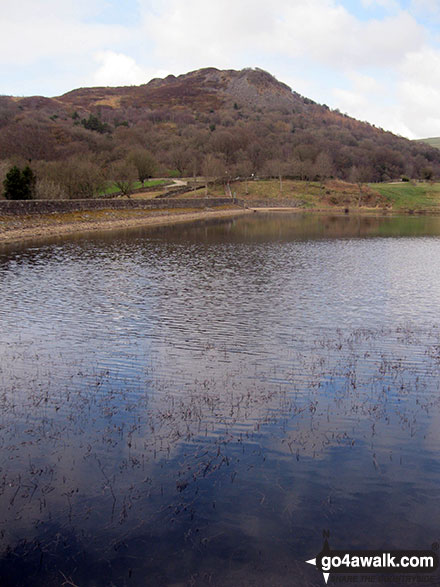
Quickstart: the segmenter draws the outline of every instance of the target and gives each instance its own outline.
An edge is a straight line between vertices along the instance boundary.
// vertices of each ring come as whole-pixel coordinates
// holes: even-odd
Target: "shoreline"
[[[220,208],[209,210],[189,209],[169,212],[165,210],[133,215],[123,214],[113,211],[110,218],[100,218],[98,214],[88,212],[84,214],[66,214],[69,218],[52,217],[32,216],[22,217],[18,219],[15,217],[9,220],[20,226],[7,227],[1,230],[2,219],[0,219],[0,246],[37,240],[42,240],[53,237],[75,234],[80,234],[156,226],[177,224],[215,218],[226,218],[251,213],[252,209],[234,208]]]
[[[233,217],[248,214],[281,213],[296,213],[321,215],[326,214],[348,216],[382,216],[411,215],[438,216],[440,211],[415,210],[411,212],[373,208],[350,209],[347,214],[344,208],[336,207],[332,209],[324,208],[308,209],[285,206],[261,207],[257,205],[252,206],[250,202],[248,208],[238,207],[220,207],[209,209],[192,208],[152,210],[113,210],[85,211],[81,212],[0,217],[0,246],[23,243],[68,235],[101,232],[107,232],[127,229],[170,225],[201,220]]]

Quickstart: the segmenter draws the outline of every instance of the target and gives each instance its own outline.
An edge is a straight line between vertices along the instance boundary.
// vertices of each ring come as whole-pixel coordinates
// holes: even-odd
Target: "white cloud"
[[[97,13],[105,4],[105,0],[40,0],[36,2],[33,0],[22,0],[10,1],[6,0],[2,5],[2,21],[4,22],[25,20],[23,21],[33,21],[42,17],[53,17],[71,19],[80,19],[84,17],[89,17]]]
[[[411,0],[411,9],[416,12],[431,16],[434,15],[440,16],[440,5],[438,0]]]
[[[139,66],[133,58],[123,54],[110,51],[102,51],[96,54],[95,59],[99,63],[99,67],[94,74],[93,79],[94,84],[101,86],[138,85],[147,82],[152,76],[148,77],[148,73]]]
[[[278,37],[282,43],[278,47],[280,52],[292,52],[292,47],[295,47],[295,53],[302,56],[310,56],[315,60],[325,64],[334,69],[347,69],[367,67],[394,65],[400,61],[408,50],[419,47],[424,37],[423,30],[411,16],[405,13],[400,13],[380,21],[376,20],[361,22],[340,7],[327,5],[325,11],[313,14],[308,3],[300,11],[297,4],[288,11],[289,19],[285,24],[283,34]]]
[[[400,6],[397,0],[362,0],[362,2],[361,2],[363,6],[369,8],[377,6],[384,8],[388,10],[399,10]]]
[[[352,82],[356,90],[359,92],[371,94],[371,93],[375,93],[378,95],[386,90],[386,89],[383,83],[379,82],[377,78],[354,71],[348,74],[348,77]]]
[[[349,88],[335,88],[332,93],[334,102],[343,111],[361,120],[368,120],[382,127],[411,138],[420,138],[440,135],[440,114],[438,108],[440,101],[440,52],[428,46],[422,46],[419,50],[407,54],[398,68],[393,71],[394,83],[389,79],[385,79],[381,82],[377,79],[354,72],[350,73],[346,78],[351,81]]]
[[[0,64],[15,65],[26,65],[34,63],[41,59],[59,59],[66,56],[78,58],[94,50],[106,48],[110,44],[126,42],[129,38],[129,31],[121,26],[92,23],[87,20],[97,12],[102,4],[101,0],[58,0],[44,0],[37,2],[30,0],[20,0],[16,2],[9,2],[4,8],[2,4],[2,18],[0,24]]]
[[[440,51],[426,46],[415,52],[408,53],[401,68],[402,75],[406,78],[429,86],[440,86]]]
[[[346,77],[350,82],[349,89],[336,88],[332,91],[333,103],[337,104],[339,109],[360,120],[365,121],[369,121],[380,127],[387,129],[391,129],[397,133],[412,138],[413,133],[411,131],[402,119],[399,105],[395,99],[395,93],[391,91],[387,81],[381,80],[353,71]]]
[[[225,0],[221,3],[206,2],[205,0],[188,0],[184,3],[178,0],[166,0],[156,5],[156,11],[152,11],[149,2],[143,2],[143,13],[142,25],[146,36],[155,42],[155,57],[170,65],[172,69],[186,70],[208,65],[224,67],[229,64],[232,66],[242,59],[242,53],[250,50],[257,54],[263,51],[275,30],[273,5],[244,0],[238,3],[231,0]]]
[[[336,88],[332,91],[333,103],[337,104],[339,109],[360,120],[376,120],[378,125],[383,126],[379,121],[381,112],[384,113],[383,104],[380,99],[387,90],[384,84],[372,77],[353,71],[348,74],[348,79],[351,83],[349,89]],[[379,108],[376,107],[379,103]]]
[[[163,78],[170,74],[169,70],[148,68],[141,67],[132,57],[121,53],[116,53],[112,51],[102,51],[95,54],[95,61],[99,64],[98,68],[93,74],[90,85],[107,86],[139,85],[147,83],[150,79],[159,77]]]
[[[409,138],[417,138],[417,134],[407,125],[405,119],[402,115],[402,108],[398,103],[384,104],[380,101],[380,94],[364,92],[354,89],[349,90],[335,89],[332,93],[334,102],[337,103],[340,110],[347,113],[351,116],[363,121],[369,121],[377,126]]]
[[[416,52],[408,54],[401,68],[401,79],[398,87],[402,108],[402,114],[411,122],[411,126],[418,137],[435,136],[440,135],[440,113],[438,107],[440,100],[440,51],[427,46]]]
[[[424,42],[425,31],[409,13],[401,11],[381,21],[376,20],[364,22],[359,20],[335,0],[274,0],[269,4],[260,0],[243,0],[239,4],[234,0],[225,0],[221,3],[208,3],[204,0],[187,0],[184,4],[179,0],[164,0],[156,5],[156,12],[152,11],[149,2],[143,1],[143,26],[147,35],[154,39],[156,56],[184,69],[197,60],[203,64],[222,66],[240,61],[251,52],[258,55],[262,53],[274,59],[278,56],[311,59],[336,69],[377,65],[381,67],[398,63],[408,51],[415,50]]]

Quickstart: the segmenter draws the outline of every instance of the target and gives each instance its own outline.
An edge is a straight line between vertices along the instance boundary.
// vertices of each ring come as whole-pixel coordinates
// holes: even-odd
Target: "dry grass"
[[[96,102],[95,101],[95,106],[109,106],[113,108],[119,108],[121,105],[121,97],[119,96],[109,96]]]
[[[231,184],[231,191],[237,197],[244,200],[250,204],[264,201],[274,205],[278,202],[286,203],[290,201],[293,206],[308,209],[328,209],[344,207],[358,207],[360,198],[362,207],[371,208],[386,208],[389,204],[388,199],[369,186],[363,184],[361,195],[358,185],[338,180],[331,180],[324,183],[292,180],[283,180],[280,186],[279,180],[257,180],[259,181],[235,182]],[[209,195],[220,196],[225,196],[224,186],[220,185],[210,186]]]

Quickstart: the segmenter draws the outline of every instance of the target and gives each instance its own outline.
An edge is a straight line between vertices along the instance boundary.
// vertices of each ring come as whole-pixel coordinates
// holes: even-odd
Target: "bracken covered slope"
[[[424,143],[413,142],[347,116],[300,95],[261,69],[225,70],[206,68],[175,77],[171,75],[139,86],[80,88],[55,98],[35,97],[0,97],[0,159],[64,160],[87,155],[89,159],[104,167],[123,158],[130,149],[144,148],[154,153],[160,171],[175,170],[182,174],[202,173],[207,156],[219,169],[222,165],[230,173],[240,174],[255,173],[271,175],[283,174],[302,179],[330,176],[353,180],[380,181],[403,176],[429,178],[440,175],[440,151]]]

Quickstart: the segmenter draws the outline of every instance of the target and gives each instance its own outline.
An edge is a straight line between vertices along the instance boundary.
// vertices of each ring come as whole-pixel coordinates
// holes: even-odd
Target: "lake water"
[[[331,548],[373,549],[390,548],[427,549],[440,540],[440,218],[418,217],[392,218],[257,214],[223,222],[80,236],[0,249],[0,585],[179,586],[189,585],[250,586],[324,585],[322,574],[304,562],[320,553],[324,531],[329,531]]]

